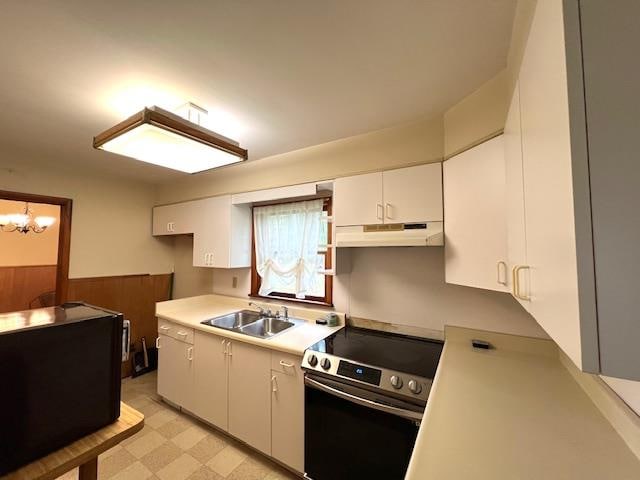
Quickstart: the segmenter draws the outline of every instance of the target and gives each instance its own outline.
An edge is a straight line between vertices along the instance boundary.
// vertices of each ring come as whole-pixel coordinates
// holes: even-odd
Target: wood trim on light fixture
[[[242,148],[235,142],[214,132],[163,109],[155,106],[144,109],[112,127],[95,136],[92,145],[97,149],[109,141],[143,124],[149,124],[165,130],[182,136],[236,156],[246,161],[248,157],[248,151]]]
[[[60,216],[56,278],[56,304],[60,305],[68,300],[69,276],[70,243],[71,237],[72,199],[17,192],[0,190],[0,199],[23,202],[56,205],[60,206]]]

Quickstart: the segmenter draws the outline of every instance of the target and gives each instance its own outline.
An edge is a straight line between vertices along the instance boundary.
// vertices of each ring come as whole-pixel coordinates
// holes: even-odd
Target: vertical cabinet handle
[[[187,359],[190,361],[194,360],[193,359],[193,347],[189,347],[187,350]]]
[[[530,266],[520,265],[514,267],[512,272],[513,280],[513,294],[515,298],[525,301],[530,301],[531,299],[529,295],[522,294],[520,287],[520,270],[530,270]]]
[[[392,219],[392,208],[391,204],[387,203],[385,205],[385,214],[387,219]]]
[[[155,344],[156,348],[158,349],[162,348],[160,346],[160,339],[159,335],[156,339]]]
[[[383,205],[381,204],[377,204],[377,213],[376,215],[378,220],[383,220]]]
[[[278,391],[277,384],[277,380],[276,376],[272,376],[271,380],[272,386],[272,392],[275,393]]]
[[[502,261],[498,261],[497,264],[497,283],[504,286],[507,286],[507,266],[506,262]],[[504,277],[502,274],[504,271]]]
[[[232,344],[229,340],[227,343],[227,354],[228,356],[232,356]]]
[[[227,353],[227,349],[226,345],[227,341],[226,340],[222,340],[222,354],[226,356],[228,352]]]

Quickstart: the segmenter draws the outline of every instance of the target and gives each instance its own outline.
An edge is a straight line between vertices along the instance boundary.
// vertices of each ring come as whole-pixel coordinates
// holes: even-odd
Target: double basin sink
[[[230,314],[203,321],[202,324],[252,336],[265,339],[272,338],[301,322],[297,320],[278,318],[261,315],[259,312],[248,310],[242,310]]]

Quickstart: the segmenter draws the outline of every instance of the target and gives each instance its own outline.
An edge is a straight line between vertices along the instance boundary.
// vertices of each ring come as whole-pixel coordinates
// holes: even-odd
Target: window
[[[331,242],[332,230],[329,226],[332,205],[330,197],[309,200],[257,206],[253,207],[253,239],[251,296],[270,298],[278,298],[332,305],[332,277],[327,274],[332,264],[332,255]]]

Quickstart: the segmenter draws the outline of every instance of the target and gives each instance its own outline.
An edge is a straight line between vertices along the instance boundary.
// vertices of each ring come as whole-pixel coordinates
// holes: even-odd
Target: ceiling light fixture
[[[111,128],[94,137],[93,147],[133,158],[141,161],[192,174],[247,160],[247,150],[240,147],[238,143],[166,110],[155,106],[146,108]]]
[[[33,212],[28,203],[25,203],[25,207],[23,213],[19,213],[4,215],[0,215],[0,231],[9,232],[17,232],[25,234],[31,231],[35,233],[42,233],[49,227],[55,223],[55,217],[47,216],[38,216],[33,219]]]

